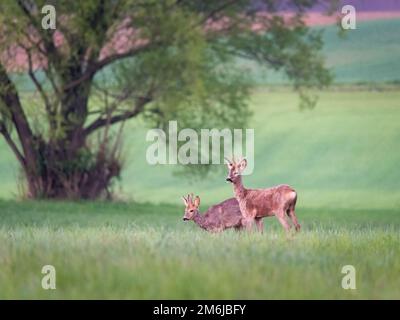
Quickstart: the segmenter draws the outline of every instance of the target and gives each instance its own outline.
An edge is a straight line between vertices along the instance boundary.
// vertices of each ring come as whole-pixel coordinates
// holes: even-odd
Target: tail
[[[296,191],[294,191],[295,195],[294,199],[293,200],[293,204],[292,202],[293,210],[296,205],[298,196]]]
[[[290,202],[288,206],[286,212],[288,216],[292,210],[293,212],[295,209],[295,208],[297,201],[298,196],[296,191],[293,190],[294,196]]]

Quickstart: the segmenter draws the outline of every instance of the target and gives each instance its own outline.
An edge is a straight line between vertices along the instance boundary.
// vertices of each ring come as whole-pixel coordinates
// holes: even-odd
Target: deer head
[[[189,193],[186,198],[184,197],[182,197],[182,199],[185,205],[185,213],[183,217],[184,222],[185,221],[189,220],[193,220],[194,217],[199,214],[199,211],[200,199],[197,195],[193,202],[193,194],[189,195]]]
[[[225,159],[227,164],[228,170],[228,174],[226,180],[227,181],[233,183],[237,182],[240,177],[245,169],[246,169],[247,164],[247,160],[245,159],[244,158],[237,162],[236,163],[234,159],[232,159],[232,161],[226,158]]]

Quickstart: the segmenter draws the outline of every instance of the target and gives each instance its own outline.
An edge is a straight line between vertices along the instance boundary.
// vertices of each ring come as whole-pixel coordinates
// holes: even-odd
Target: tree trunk
[[[27,196],[33,198],[74,199],[95,199],[104,196],[109,196],[109,188],[113,178],[119,176],[121,168],[119,161],[112,154],[108,154],[100,149],[95,154],[85,146],[81,147],[77,149],[65,148],[65,144],[60,143],[46,142],[42,140],[37,142],[37,162],[39,165],[39,170],[33,173],[25,169],[24,171],[29,192]]]
[[[16,129],[22,150],[19,152],[17,145],[12,140],[4,125],[0,128],[2,133],[19,160],[26,180],[27,187],[26,196],[30,198],[75,199],[94,199],[104,196],[109,196],[109,188],[113,179],[120,174],[121,166],[117,154],[119,141],[112,141],[107,137],[108,133],[103,135],[103,141],[99,141],[97,148],[89,147],[87,143],[89,133],[83,132],[88,113],[87,109],[92,78],[82,83],[64,91],[61,101],[61,122],[58,129],[58,135],[53,134],[46,140],[40,135],[36,135],[32,132],[16,91],[10,90],[0,96],[5,105],[9,106],[12,121]],[[11,89],[13,85],[4,72],[0,81],[8,82]]]

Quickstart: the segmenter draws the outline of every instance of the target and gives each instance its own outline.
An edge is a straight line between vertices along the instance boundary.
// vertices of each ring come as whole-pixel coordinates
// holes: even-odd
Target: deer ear
[[[247,161],[244,157],[239,163],[240,171],[242,172],[246,169],[247,165]]]
[[[199,207],[200,203],[200,199],[199,196],[196,196],[195,200],[194,201],[194,205],[197,207]]]

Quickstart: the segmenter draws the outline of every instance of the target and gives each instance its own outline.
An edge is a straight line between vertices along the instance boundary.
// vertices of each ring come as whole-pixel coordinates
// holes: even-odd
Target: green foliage
[[[80,149],[77,155],[73,159],[65,160],[50,159],[46,157],[41,158],[43,162],[42,164],[44,169],[49,167],[56,171],[60,172],[67,177],[76,173],[76,172],[80,172],[85,173],[90,172],[92,168],[96,165],[96,154],[93,154],[90,150],[86,149]]]

